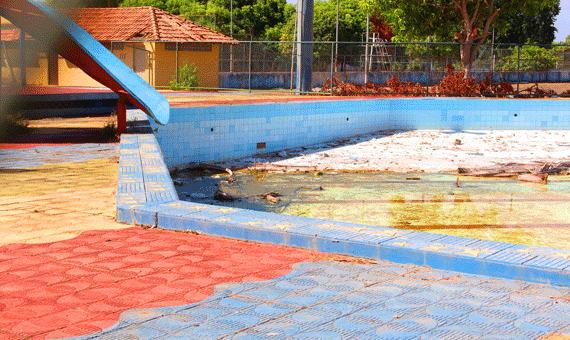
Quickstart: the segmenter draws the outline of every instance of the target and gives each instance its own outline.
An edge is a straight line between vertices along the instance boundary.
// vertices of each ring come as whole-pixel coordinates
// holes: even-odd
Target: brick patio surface
[[[39,142],[31,147],[0,149],[0,339],[46,339],[70,337],[104,339],[352,339],[508,339],[570,338],[570,288],[508,280],[407,265],[353,258],[288,247],[240,241],[192,233],[146,228],[116,222],[117,144],[43,145]]]

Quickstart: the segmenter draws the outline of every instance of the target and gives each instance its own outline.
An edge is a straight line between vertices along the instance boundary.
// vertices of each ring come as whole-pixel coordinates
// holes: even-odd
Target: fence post
[[[26,80],[27,76],[26,49],[25,37],[25,33],[21,28],[19,32],[20,54],[20,74],[21,86],[26,86],[27,81]]]
[[[175,67],[176,77],[176,83],[179,83],[179,44],[180,43],[176,42],[176,63]]]
[[[2,68],[4,64],[3,60],[2,51],[1,35],[1,27],[0,30],[0,110],[3,110],[4,99],[3,94],[3,83],[2,72]]]
[[[426,84],[426,94],[428,98],[429,96],[429,85],[431,82],[431,68],[430,49],[430,45],[431,45],[430,41],[430,37],[428,37],[427,47],[427,51],[428,65],[427,64],[428,78]]]
[[[516,96],[518,97],[520,93],[519,88],[520,90],[520,52],[521,46],[519,43],[518,48],[517,65],[517,94]]]
[[[334,61],[335,54],[334,51],[335,44],[331,43],[331,70],[330,85],[330,89],[331,97],[333,94],[333,73],[335,64]]]
[[[368,74],[369,70],[368,59],[369,57],[368,52],[369,34],[370,16],[367,10],[367,29],[366,33],[365,52],[365,68],[364,83],[366,84],[368,81]]]
[[[251,94],[251,65],[252,47],[252,42],[250,38],[249,47],[249,61],[248,80],[249,91]]]

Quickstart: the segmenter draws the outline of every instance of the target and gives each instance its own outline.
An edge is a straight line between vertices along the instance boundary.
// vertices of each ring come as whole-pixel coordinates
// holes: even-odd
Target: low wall
[[[219,84],[220,88],[249,88],[251,80],[251,89],[291,88],[291,73],[287,72],[253,72],[250,74],[247,72],[219,72]],[[403,81],[410,81],[415,83],[435,85],[441,81],[447,73],[439,71],[433,71],[429,73],[425,71],[415,71],[411,72],[369,72],[369,80],[375,83],[383,83],[389,80],[393,76],[400,78]],[[570,82],[570,71],[548,71],[546,72],[520,72],[520,82],[523,83],[546,82],[554,83],[565,82]],[[355,82],[360,84],[364,83],[364,72],[335,72],[333,76],[344,82],[349,83]],[[500,82],[504,80],[511,83],[517,83],[519,77],[519,73],[515,72],[496,72],[493,76],[494,82]],[[331,72],[313,72],[313,87],[322,87],[325,81],[330,78]],[[489,72],[473,72],[472,77],[482,80],[488,76]],[[293,73],[292,82],[295,89],[296,75],[297,74]]]
[[[197,162],[213,161],[250,156],[258,153],[283,150],[386,129],[401,129],[405,130],[422,129],[478,130],[499,129],[570,129],[570,101],[558,99],[551,100],[427,98],[414,99],[401,98],[397,99],[371,99],[325,100],[302,102],[233,105],[206,107],[172,108],[170,123],[165,126],[159,126],[152,122],[152,126],[168,166]]]

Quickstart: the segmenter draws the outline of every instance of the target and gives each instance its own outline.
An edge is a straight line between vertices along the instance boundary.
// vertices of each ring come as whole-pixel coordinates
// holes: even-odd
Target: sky
[[[556,32],[555,42],[565,42],[566,37],[570,35],[570,0],[561,0],[561,10],[559,14],[556,19],[555,26],[559,32]],[[295,4],[297,0],[287,0],[288,3]]]
[[[557,17],[555,24],[558,31],[556,34],[555,42],[565,42],[566,37],[570,35],[570,0],[561,0],[561,9],[560,13]]]

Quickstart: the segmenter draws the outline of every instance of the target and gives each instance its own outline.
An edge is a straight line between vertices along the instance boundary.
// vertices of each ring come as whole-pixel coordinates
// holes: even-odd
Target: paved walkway
[[[117,178],[116,144],[44,147],[37,158],[38,148],[5,151],[0,156],[0,243],[0,339],[45,339],[77,336],[81,338],[212,339],[224,338],[245,339],[325,339],[426,339],[496,339],[501,338],[534,339],[542,337],[570,337],[570,288],[500,279],[384,262],[375,262],[286,247],[231,240],[196,234],[144,228],[114,222]],[[77,151],[92,148],[88,155]]]

